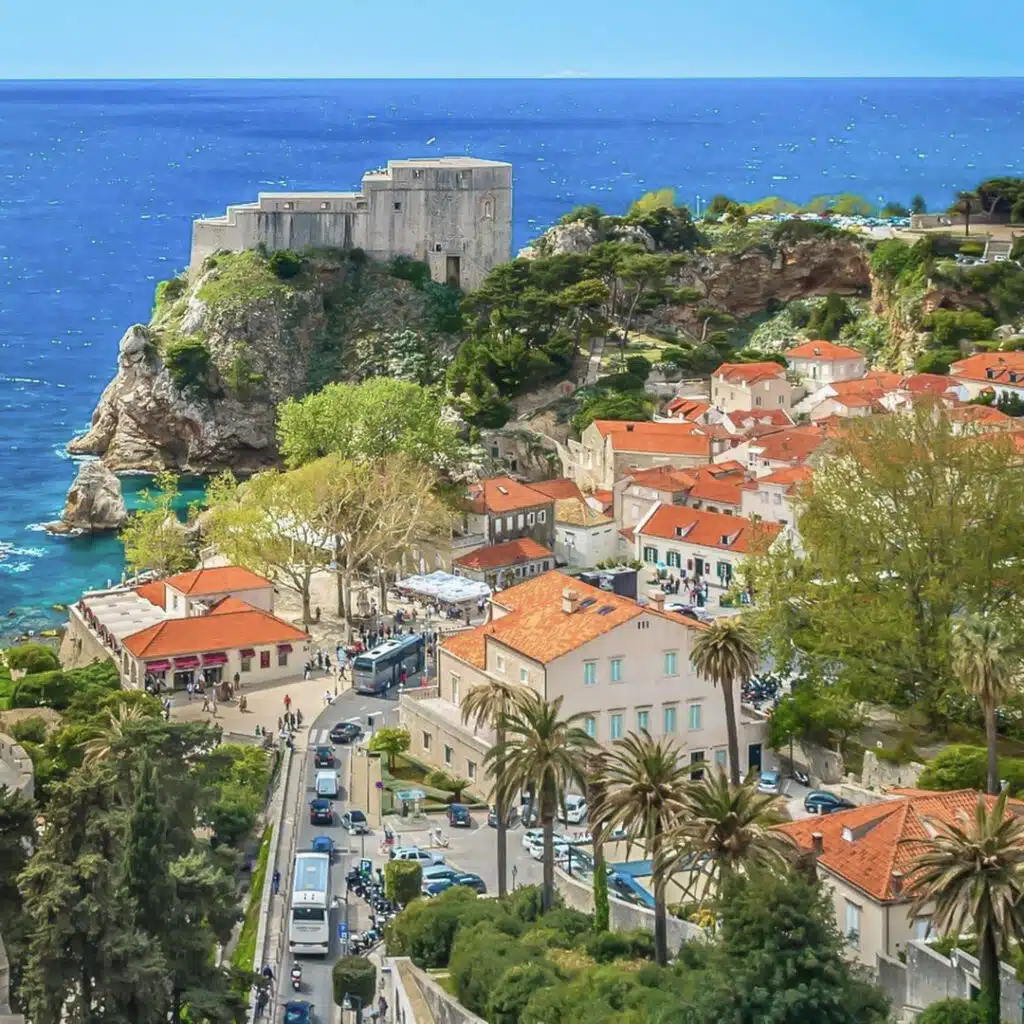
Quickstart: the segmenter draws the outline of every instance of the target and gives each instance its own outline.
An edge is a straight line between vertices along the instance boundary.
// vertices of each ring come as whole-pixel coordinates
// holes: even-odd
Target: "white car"
[[[553,838],[553,849],[556,862],[562,860],[567,860],[569,855],[568,851],[570,844],[565,836],[557,834]],[[542,860],[544,851],[543,834],[534,840],[527,848],[527,852],[536,860]]]
[[[529,850],[531,846],[534,842],[542,842],[543,838],[543,829],[539,828],[532,828],[524,830],[521,840],[521,845],[525,850]]]
[[[390,860],[408,860],[417,861],[423,866],[444,864],[444,857],[440,854],[424,850],[416,846],[394,848],[392,851]]]
[[[585,797],[577,795],[570,795],[565,798],[565,804],[564,809],[560,808],[559,813],[560,820],[573,825],[581,824],[587,816],[587,803]]]

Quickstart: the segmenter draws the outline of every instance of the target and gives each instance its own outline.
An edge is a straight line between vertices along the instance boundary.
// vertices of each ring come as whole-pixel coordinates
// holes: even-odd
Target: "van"
[[[581,824],[587,815],[587,805],[585,797],[577,795],[567,795],[565,799],[564,808],[559,809],[558,817],[568,824]]]
[[[332,771],[317,771],[315,778],[315,791],[318,797],[323,797],[332,799],[338,797],[338,778],[336,773]]]

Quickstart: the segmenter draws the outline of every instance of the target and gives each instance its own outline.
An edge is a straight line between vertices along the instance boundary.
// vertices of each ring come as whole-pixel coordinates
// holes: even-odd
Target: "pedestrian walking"
[[[308,681],[311,677],[311,671],[309,663],[307,662],[303,670],[303,680]]]
[[[187,681],[185,688],[187,696],[187,701],[191,704],[193,690],[192,683]]]
[[[292,701],[290,695],[286,694],[283,699],[285,710],[287,713],[290,709]]]
[[[217,704],[215,696],[211,701],[211,711],[213,717],[217,717]]]
[[[241,690],[241,679],[240,675],[237,671],[234,675],[233,680],[235,688]]]
[[[208,695],[204,691],[203,696],[203,702],[201,710],[205,712],[210,710],[210,700]]]
[[[164,716],[165,721],[169,721],[171,710],[171,702],[169,698],[165,698],[163,702],[163,706]]]
[[[281,716],[279,716],[277,722],[279,732],[283,727],[283,721]]]
[[[275,870],[272,877],[273,894],[276,895],[279,893],[280,885],[280,870]]]

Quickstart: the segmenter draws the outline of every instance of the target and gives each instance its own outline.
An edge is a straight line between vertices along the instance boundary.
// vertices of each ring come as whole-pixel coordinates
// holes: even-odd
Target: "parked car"
[[[758,792],[766,794],[777,795],[781,792],[781,786],[780,773],[774,769],[761,772],[757,788]]]
[[[362,730],[359,724],[347,722],[341,722],[332,727],[330,734],[330,738],[333,743],[340,744],[345,744],[353,742],[362,735]]]
[[[333,748],[325,745],[320,745],[315,748],[314,761],[316,768],[330,768],[334,766],[335,762]]]
[[[528,828],[523,833],[521,839],[521,844],[524,849],[528,849],[534,841],[542,841],[543,834],[543,830],[539,828]]]
[[[333,839],[325,835],[315,836],[312,841],[311,848],[312,852],[325,853],[333,857],[334,844]]]
[[[553,839],[553,845],[554,857],[556,862],[567,861],[569,856],[569,850],[570,844],[565,836],[556,834]],[[543,853],[544,847],[542,834],[527,847],[527,851],[534,859],[539,861],[543,859]]]
[[[492,805],[488,810],[487,823],[489,827],[497,828],[498,822],[498,816],[496,807]],[[509,808],[506,823],[509,828],[514,827],[518,820],[518,816],[515,808]]]
[[[312,1024],[313,1018],[313,1005],[307,1001],[289,1001],[284,1004],[283,1024]]]
[[[422,885],[421,892],[427,897],[434,897],[450,889],[454,884],[454,876],[435,879]]]
[[[461,827],[468,828],[472,826],[472,821],[468,807],[462,804],[454,803],[449,806],[447,813],[448,823],[450,827]]]
[[[564,808],[560,808],[558,814],[559,819],[569,824],[579,824],[583,822],[587,814],[587,805],[585,797],[577,795],[568,795],[565,799],[565,804]]]
[[[829,814],[841,810],[851,809],[857,805],[828,791],[812,791],[806,797],[804,803],[805,810],[813,814]]]
[[[370,829],[369,824],[365,814],[360,810],[353,809],[343,813],[341,817],[341,825],[348,831],[349,835],[359,835],[370,834]]]
[[[453,880],[453,884],[470,888],[480,895],[486,894],[487,890],[485,882],[477,875],[473,873],[462,873],[457,875]]]
[[[313,799],[310,803],[310,818],[311,824],[326,824],[330,825],[334,823],[334,814],[331,801],[325,798],[320,797]]]
[[[422,869],[422,883],[423,887],[432,882],[453,878],[463,872],[444,864],[436,864],[434,865],[424,865]]]
[[[525,805],[522,812],[522,821],[524,825],[529,828],[536,826],[539,822],[539,807],[535,802],[533,806]]]
[[[414,860],[419,862],[422,866],[444,864],[444,857],[440,854],[425,850],[415,846],[393,848],[389,859],[396,860]]]

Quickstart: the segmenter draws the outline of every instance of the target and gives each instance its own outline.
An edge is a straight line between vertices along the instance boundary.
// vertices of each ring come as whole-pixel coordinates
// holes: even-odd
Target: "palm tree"
[[[461,701],[462,722],[467,723],[473,718],[474,728],[490,727],[496,731],[496,747],[502,747],[505,742],[504,718],[520,695],[517,688],[502,682],[493,680],[472,686]],[[501,792],[500,785],[495,785],[495,807],[497,814],[497,868],[499,897],[507,893],[507,841],[508,807]],[[494,773],[497,784],[505,772],[500,758],[494,762]]]
[[[970,191],[961,191],[957,193],[957,202],[954,204],[953,211],[963,213],[965,220],[965,236],[969,235],[970,218],[973,209],[973,205],[977,200],[977,194]]]
[[[530,792],[536,796],[543,833],[543,882],[542,905],[545,911],[552,909],[554,898],[554,856],[553,839],[555,815],[560,806],[564,809],[565,795],[571,784],[583,788],[587,755],[595,743],[584,730],[573,724],[581,717],[560,718],[562,697],[549,703],[531,690],[524,691],[500,718],[504,739],[490,750],[485,758],[485,765],[492,769],[496,779],[495,790],[498,808],[508,807],[519,792]]]
[[[692,662],[698,674],[711,681],[722,690],[726,719],[730,780],[735,787],[740,783],[738,734],[737,729],[735,687],[753,676],[759,665],[760,657],[751,629],[741,616],[720,618],[698,633],[693,645]]]
[[[684,794],[684,809],[680,818],[665,840],[661,858],[655,862],[655,874],[662,876],[662,885],[682,868],[691,870],[703,861],[709,879],[714,883],[716,895],[720,893],[726,880],[738,871],[754,868],[782,869],[794,863],[799,855],[799,848],[789,836],[773,828],[779,821],[780,797],[759,793],[754,779],[733,786],[721,770],[689,783]],[[689,888],[695,887],[696,878]]]
[[[683,798],[689,771],[674,741],[665,738],[655,741],[646,731],[639,734],[631,733],[615,743],[607,756],[601,779],[604,795],[600,803],[591,813],[591,823],[599,822],[602,828],[624,827],[629,837],[644,842],[648,855],[656,861],[661,856],[664,837],[676,824],[683,810]],[[665,876],[654,876],[655,918],[655,953],[658,964],[668,963]]]
[[[85,764],[95,764],[109,758],[117,746],[124,738],[132,725],[146,720],[149,716],[138,703],[130,705],[125,702],[119,702],[116,712],[108,711],[108,722],[101,732],[94,736],[83,744],[84,760]]]
[[[967,617],[960,623],[953,636],[953,667],[967,691],[977,698],[983,709],[988,753],[987,792],[995,796],[999,791],[997,748],[996,707],[1006,702],[1018,686],[1021,666],[1020,652],[1006,640],[1007,632],[991,619],[976,615]]]
[[[932,926],[939,934],[957,936],[972,929],[978,940],[981,992],[979,1000],[985,1024],[998,1024],[1000,1003],[999,955],[1011,939],[1020,939],[1024,931],[1024,822],[1006,811],[1007,795],[1005,791],[993,800],[979,795],[972,820],[962,811],[959,826],[932,819],[927,822],[934,834],[926,838],[907,841],[923,847],[910,866],[908,891],[915,896],[909,915],[914,916],[931,907]]]

